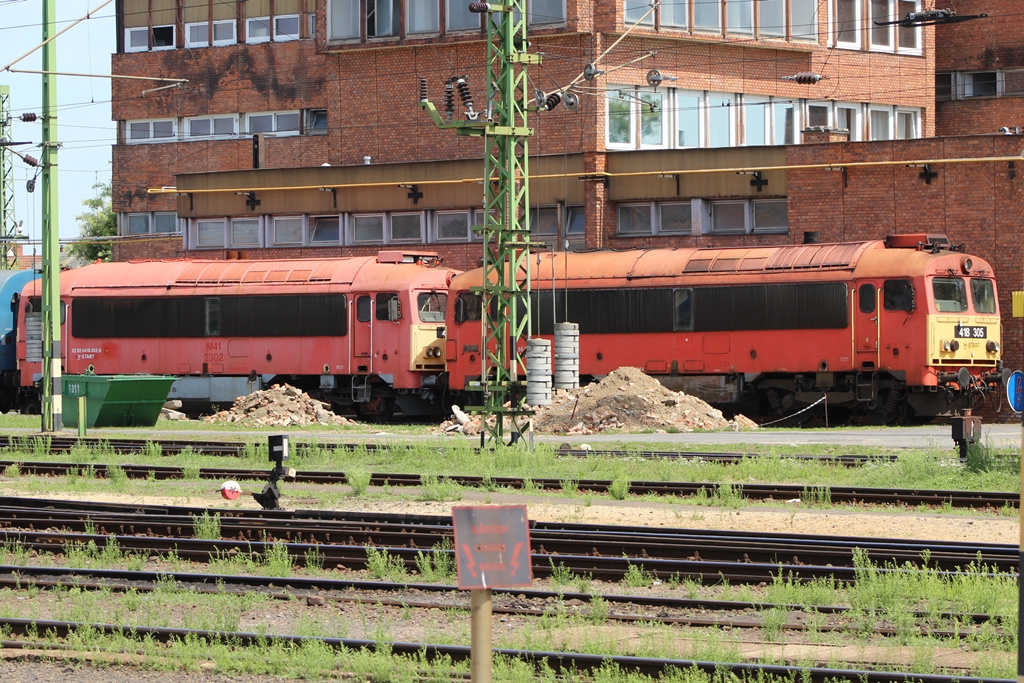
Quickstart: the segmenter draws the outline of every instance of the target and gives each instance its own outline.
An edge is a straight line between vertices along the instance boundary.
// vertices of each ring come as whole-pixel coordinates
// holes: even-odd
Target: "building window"
[[[808,103],[806,109],[806,127],[830,127],[830,122],[831,104],[827,103]]]
[[[528,5],[528,25],[535,26],[549,24],[564,24],[566,20],[566,9],[564,0],[529,0]]]
[[[898,25],[897,29],[898,48],[902,51],[920,51],[921,48],[920,39],[921,34],[920,27],[912,26],[906,27]],[[920,3],[919,0],[897,0],[897,17],[904,17],[913,12],[918,11]]]
[[[356,215],[352,217],[352,230],[353,234],[352,241],[356,243],[384,243],[384,237],[383,229],[384,225],[384,218],[383,214],[375,214],[373,215]]]
[[[694,29],[698,31],[720,33],[721,31],[721,9],[720,0],[715,0],[706,2],[702,1],[694,2],[693,8],[694,20]]]
[[[274,40],[279,42],[283,41],[298,40],[300,37],[300,16],[296,14],[294,15],[282,15],[274,17]]]
[[[328,113],[326,109],[311,109],[306,111],[306,116],[305,118],[306,124],[304,132],[307,134],[326,134],[328,129]]]
[[[658,229],[661,234],[690,234],[692,230],[691,202],[683,203],[662,203],[658,205],[659,215]]]
[[[768,114],[770,105],[768,98],[752,96],[743,96],[743,130],[745,135],[744,144],[748,146],[760,146],[768,144],[770,131]]]
[[[874,141],[891,140],[892,136],[891,124],[892,114],[890,109],[871,108],[869,116],[870,136],[870,140]]]
[[[608,100],[608,143],[610,147],[634,148],[635,141],[639,141],[639,148],[658,148],[666,146],[666,135],[667,129],[663,99],[667,93],[660,91],[634,89],[630,88],[610,92]]]
[[[148,27],[136,27],[134,28],[129,28],[125,30],[125,52],[131,52],[148,51],[149,47],[149,32]]]
[[[366,18],[366,36],[371,37],[378,37],[397,36],[400,28],[399,23],[400,17],[399,0],[366,0],[367,13]]]
[[[156,212],[154,213],[134,213],[126,215],[122,224],[122,234],[129,235],[167,234],[180,233],[181,229],[176,212]]]
[[[914,139],[919,137],[918,132],[918,112],[914,111],[901,110],[897,110],[896,117],[896,139]]]
[[[860,32],[861,16],[861,0],[835,0],[834,9],[834,39],[837,46],[859,48],[861,44]]]
[[[840,130],[848,130],[850,141],[860,141],[862,138],[862,133],[860,121],[860,110],[858,107],[837,105],[835,110],[836,124],[836,128]]]
[[[437,0],[406,0],[408,33],[437,33],[439,29],[439,5]]]
[[[893,27],[886,24],[893,18],[894,0],[869,0],[870,42],[872,48],[891,48]]]
[[[138,143],[154,141],[166,141],[173,140],[176,136],[176,119],[163,119],[159,120],[126,121],[126,143]]]
[[[645,235],[652,234],[654,226],[652,220],[653,212],[651,203],[644,204],[623,204],[618,206],[618,234],[622,236]]]
[[[340,238],[341,234],[340,225],[340,220],[338,216],[311,217],[312,225],[310,229],[310,233],[309,240],[311,244],[340,244]]]
[[[274,217],[273,222],[273,238],[272,240],[274,245],[301,245],[303,242],[303,219],[300,217]]]
[[[798,116],[799,112],[793,101],[782,100],[774,102],[772,106],[773,114],[773,144],[778,145],[797,144],[799,126]]]
[[[735,108],[733,95],[724,93],[708,93],[707,98],[708,120],[708,138],[710,147],[728,147],[732,145],[734,125],[733,112]]]
[[[468,3],[460,0],[446,0],[445,4],[446,10],[446,29],[450,31],[473,30],[480,30],[481,26],[481,15],[473,13],[468,10]]]
[[[998,91],[997,83],[998,83],[997,73],[994,71],[982,71],[978,72],[958,73],[958,80],[961,98],[988,97],[993,97],[997,95]]]
[[[300,114],[297,110],[292,112],[271,112],[251,114],[246,115],[248,133],[256,134],[261,133],[296,134],[300,133]]]
[[[746,232],[746,219],[747,205],[745,201],[718,201],[711,203],[711,218],[710,233],[715,234],[733,234]]]
[[[865,49],[864,38],[868,38],[866,47],[874,51],[882,51],[921,54],[921,28],[917,26],[904,27],[889,23],[921,9],[921,0],[832,0],[832,38],[837,47],[852,49]],[[792,0],[804,4],[811,0]]]
[[[196,48],[207,47],[210,45],[209,32],[209,23],[205,21],[203,22],[185,24],[185,46],[189,48]]]
[[[435,215],[435,238],[439,241],[468,241],[470,237],[470,231],[469,214],[465,211],[437,211]]]
[[[681,148],[696,147],[702,146],[701,106],[702,92],[678,91],[676,95],[677,125],[677,147]]]
[[[235,247],[257,247],[261,245],[260,234],[260,223],[259,219],[232,219],[231,224],[230,246]]]
[[[688,201],[674,201],[637,204],[621,204],[618,208],[618,235],[625,237],[648,235],[679,235],[692,233],[692,203]]]
[[[126,234],[131,235],[150,234],[150,216],[147,212],[140,214],[129,214],[127,218],[127,229]]]
[[[753,34],[753,0],[729,0],[726,4],[727,26],[728,33]]]
[[[236,35],[236,22],[233,20],[213,21],[213,45],[217,46],[234,44],[237,42]]]
[[[185,134],[187,138],[207,137],[230,137],[237,134],[237,116],[216,116],[189,118],[185,119]]]
[[[792,39],[818,42],[818,0],[790,0],[790,10],[792,19],[791,34]]]
[[[247,18],[246,23],[246,43],[258,43],[269,42],[271,38],[271,21],[268,15],[263,17],[255,17]]]
[[[1024,70],[1018,70],[1016,71],[1009,71],[1003,72],[1003,85],[1002,94],[1011,95],[1020,95],[1024,94]]]
[[[223,220],[200,220],[196,222],[196,237],[195,246],[198,248],[220,248],[224,246],[225,240],[225,224]]]
[[[360,38],[360,24],[359,20],[360,0],[328,0],[327,11],[328,40],[348,40]]]
[[[752,200],[751,205],[753,214],[751,229],[752,233],[788,233],[788,202],[784,199],[777,200]]]
[[[409,213],[407,214],[390,214],[390,227],[389,242],[423,242],[423,213]]]

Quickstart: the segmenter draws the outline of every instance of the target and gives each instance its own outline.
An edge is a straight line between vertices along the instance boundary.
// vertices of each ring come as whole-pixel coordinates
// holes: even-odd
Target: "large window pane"
[[[888,25],[876,25],[875,22],[887,22],[891,20],[891,6],[892,0],[870,0],[870,10],[871,14],[870,18],[872,23],[871,30],[871,44],[875,47],[891,47],[892,43],[891,31],[892,27]]]
[[[796,138],[796,109],[793,102],[785,101],[773,103],[774,123],[774,140],[774,145],[795,144]]]
[[[262,115],[249,115],[247,120],[248,122],[248,132],[253,133],[262,133],[273,132],[274,128],[274,118],[273,114],[264,114]]]
[[[890,126],[891,113],[887,110],[872,110],[870,113],[870,139],[876,141],[883,140],[887,140],[891,139]]]
[[[654,12],[647,13],[650,8],[650,3],[643,0],[625,0],[625,17],[626,23],[631,25],[639,22],[645,25],[653,25],[655,22],[655,16]]]
[[[335,40],[356,38],[360,37],[359,22],[359,0],[329,0],[328,9],[329,24],[328,29],[328,39]]]
[[[171,213],[161,212],[154,215],[154,232],[159,233],[174,233],[179,232],[179,225],[176,213]]]
[[[746,229],[745,219],[746,215],[746,202],[713,202],[711,208],[712,233],[744,233]]]
[[[695,0],[694,5],[694,29],[701,31],[710,31],[719,32],[721,29],[721,4],[720,0]]]
[[[708,93],[708,115],[709,147],[727,147],[731,145],[732,118],[731,113],[733,99],[732,95],[721,93]]]
[[[555,207],[533,208],[530,214],[530,224],[531,234],[538,236],[558,238],[558,211]]]
[[[399,12],[393,10],[393,0],[367,0],[367,12],[366,23],[368,36],[375,37],[397,35],[398,31],[397,20]]]
[[[701,97],[699,93],[679,91],[676,98],[677,118],[678,126],[676,143],[678,147],[701,147],[700,126],[701,113],[700,102]]]
[[[899,26],[897,29],[898,37],[898,44],[899,48],[909,50],[916,50],[920,49],[920,28],[912,26],[908,27]],[[919,0],[898,0],[898,17],[904,17],[909,13],[916,11],[919,6]]]
[[[759,32],[761,36],[774,37],[784,37],[786,32],[785,19],[785,4],[784,0],[760,0],[759,5]],[[798,19],[794,17],[795,22]]]
[[[435,33],[439,31],[439,5],[438,0],[407,0],[408,19],[408,33]]]
[[[188,121],[188,134],[190,137],[211,135],[212,131],[212,123],[211,119],[193,119]]]
[[[468,7],[468,3],[464,0],[447,0],[447,9],[446,26],[448,30],[460,30],[479,29],[481,25],[481,15],[469,12]]]
[[[224,247],[224,225],[223,221],[218,220],[216,221],[198,221],[196,226],[197,230],[196,243],[198,247]]]
[[[753,202],[753,232],[767,232],[776,233],[788,231],[788,202],[784,200],[762,200]]]
[[[806,125],[809,127],[827,127],[829,124],[829,105],[819,104],[809,104],[807,107],[808,120]]]
[[[169,120],[167,121],[154,121],[152,124],[154,138],[169,138],[174,137],[174,122]]]
[[[353,237],[356,242],[383,242],[383,215],[369,215],[367,216],[355,216],[353,219]]]
[[[338,244],[340,235],[340,224],[338,216],[330,217],[317,217],[313,219],[313,226],[310,232],[310,243],[329,243]]]
[[[640,107],[641,145],[661,146],[665,145],[664,138],[662,92],[642,92],[640,96],[641,102]]]
[[[835,0],[835,42],[856,45],[860,45],[859,30],[859,8],[860,0]]]
[[[274,218],[274,233],[273,240],[274,244],[302,244],[302,219],[299,217],[290,217],[286,218]]]
[[[414,214],[397,214],[391,216],[391,241],[422,241],[422,214],[416,213]]]
[[[674,28],[684,28],[688,26],[688,0],[663,0],[660,6],[661,18],[661,25]]]
[[[131,235],[142,234],[149,234],[149,229],[150,219],[149,214],[129,214],[128,219],[127,234]]]
[[[792,38],[817,41],[818,37],[818,12],[819,0],[792,0],[791,4]]]
[[[276,130],[280,132],[295,131],[299,131],[300,123],[300,114],[297,112],[293,112],[289,113],[276,114]]]
[[[259,223],[259,219],[237,219],[231,221],[231,246],[260,246]]]
[[[437,234],[437,239],[442,240],[466,240],[468,236],[468,214],[464,212],[439,213],[436,214]],[[482,211],[480,220],[483,220]]]
[[[917,117],[915,112],[906,112],[897,112],[897,120],[896,118],[897,128],[896,135],[897,139],[913,139],[918,137],[917,130]]]
[[[729,0],[726,6],[727,10],[727,30],[732,33],[738,33],[749,34],[753,32],[753,0]]]
[[[692,225],[691,206],[689,202],[684,203],[668,203],[659,205],[660,213],[660,232],[668,234],[689,234],[692,230]]]
[[[750,146],[768,145],[767,118],[767,113],[769,105],[767,98],[759,98],[751,96],[745,96],[744,100],[745,138],[745,144]]]
[[[651,206],[647,203],[642,205],[620,205],[618,208],[618,230],[619,234],[651,234],[652,230],[651,219]]]
[[[530,0],[528,4],[528,24],[540,24],[564,23],[566,19],[565,14],[564,0]]]
[[[608,128],[607,139],[609,144],[624,145],[631,145],[633,141],[632,120],[632,107],[631,102],[628,98],[620,96],[619,92],[614,90],[608,92]]]

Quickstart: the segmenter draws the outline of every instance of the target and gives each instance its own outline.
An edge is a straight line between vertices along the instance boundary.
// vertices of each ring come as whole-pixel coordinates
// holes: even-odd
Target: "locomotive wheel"
[[[385,422],[391,419],[395,412],[397,405],[396,397],[389,395],[372,395],[369,401],[360,403],[355,403],[352,407],[357,416],[364,421],[379,423]]]
[[[892,426],[899,420],[905,409],[905,401],[901,400],[898,401],[895,408],[888,404],[888,400],[891,390],[883,390],[879,392],[878,400],[873,405],[869,404],[865,406],[865,411],[870,421],[876,425],[885,426]]]

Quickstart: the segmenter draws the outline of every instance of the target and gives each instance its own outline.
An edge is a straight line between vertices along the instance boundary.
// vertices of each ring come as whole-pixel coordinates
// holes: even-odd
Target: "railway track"
[[[29,588],[52,589],[73,586],[77,589],[150,592],[172,580],[181,589],[198,593],[219,594],[223,593],[248,594],[257,591],[268,596],[285,600],[315,596],[330,602],[342,602],[422,609],[470,609],[469,594],[450,584],[328,579],[323,578],[209,574],[12,565],[0,565],[0,585],[10,589]],[[492,613],[532,617],[562,613],[587,615],[596,598],[609,607],[603,617],[609,621],[654,623],[703,627],[750,629],[763,627],[762,612],[783,610],[794,614],[779,628],[794,631],[808,630],[806,615],[813,613],[827,616],[833,621],[814,624],[814,630],[820,632],[846,632],[862,628],[860,624],[851,625],[849,616],[853,610],[845,606],[781,604],[707,599],[519,589],[493,589]],[[934,637],[947,638],[970,636],[967,624],[978,625],[995,621],[989,614],[915,612],[913,618],[923,623],[918,632]],[[883,636],[905,635],[907,631],[880,621],[872,625],[873,634]],[[933,620],[956,622],[955,628],[938,628],[927,624]]]
[[[19,436],[0,436],[0,448],[17,449],[33,452],[69,453],[77,447],[108,449],[121,454],[137,454],[157,451],[165,455],[175,455],[188,451],[212,456],[239,457],[263,444],[240,442],[150,439],[64,437],[31,435]],[[566,457],[625,457],[651,459],[675,459],[702,460],[726,464],[734,464],[750,458],[764,457],[759,453],[746,452],[623,450],[600,450],[573,448],[568,444],[561,444],[556,453]],[[878,456],[853,454],[837,455],[791,454],[784,458],[843,465],[852,467],[872,463],[892,462],[898,458],[894,455],[882,455]],[[401,445],[365,443],[337,443],[322,441],[301,441],[292,443],[298,454],[306,450],[320,450],[350,452],[355,450],[382,451],[410,448]]]
[[[325,566],[365,567],[367,560],[366,545],[386,550],[412,568],[418,555],[452,538],[451,518],[420,515],[411,516],[320,511],[212,511],[202,508],[139,506],[0,498],[0,539],[44,552],[60,553],[67,544],[91,541],[101,547],[112,538],[124,552],[147,554],[175,553],[188,560],[205,561],[220,552],[250,552],[265,556],[274,542],[286,543],[290,557],[301,558],[311,550],[323,555]],[[629,527],[604,528],[593,525],[533,522],[530,529],[534,575],[547,576],[557,562],[578,574],[590,573],[594,578],[618,581],[636,564],[657,577],[687,579],[708,583],[761,583],[781,574],[806,580],[829,577],[841,582],[856,581],[855,551],[864,552],[881,571],[905,571],[897,568],[920,565],[926,557],[928,566],[942,572],[1015,572],[1019,559],[1016,546],[794,535]],[[219,515],[221,540],[194,539],[194,527],[199,516],[213,512]]]
[[[731,494],[748,500],[769,501],[800,501],[816,503],[838,503],[858,505],[944,506],[967,509],[996,510],[1018,507],[1020,493],[951,490],[905,489],[887,489],[864,487],[787,485],[783,484],[729,484],[696,482],[631,481],[628,493],[635,495],[651,494],[684,497],[713,494],[721,488],[728,488]],[[610,480],[584,479],[571,481],[551,478],[488,477],[468,475],[450,475],[443,478],[466,487],[480,489],[504,488],[517,490],[534,489],[558,491],[570,488],[575,491],[608,492],[614,483]],[[9,467],[17,467],[20,474],[40,476],[65,476],[70,473],[90,469],[95,476],[108,478],[108,465],[72,463],[0,460],[0,472]],[[127,477],[134,479],[180,480],[195,474],[181,467],[149,465],[123,464],[118,466]],[[199,478],[213,480],[265,480],[269,474],[267,470],[212,467],[198,469]],[[374,486],[417,487],[424,483],[419,474],[397,473],[372,473],[369,484]],[[290,481],[309,484],[339,485],[347,483],[346,474],[340,471],[299,471]]]

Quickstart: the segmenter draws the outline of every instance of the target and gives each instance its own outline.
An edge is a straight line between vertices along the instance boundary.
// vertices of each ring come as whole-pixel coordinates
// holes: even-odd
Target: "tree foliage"
[[[80,230],[80,236],[83,240],[70,245],[68,250],[71,255],[89,262],[98,261],[110,261],[112,257],[112,242],[101,238],[117,236],[116,216],[112,208],[110,183],[98,183],[93,186],[97,193],[94,197],[84,200],[83,204],[88,210],[76,216]]]

